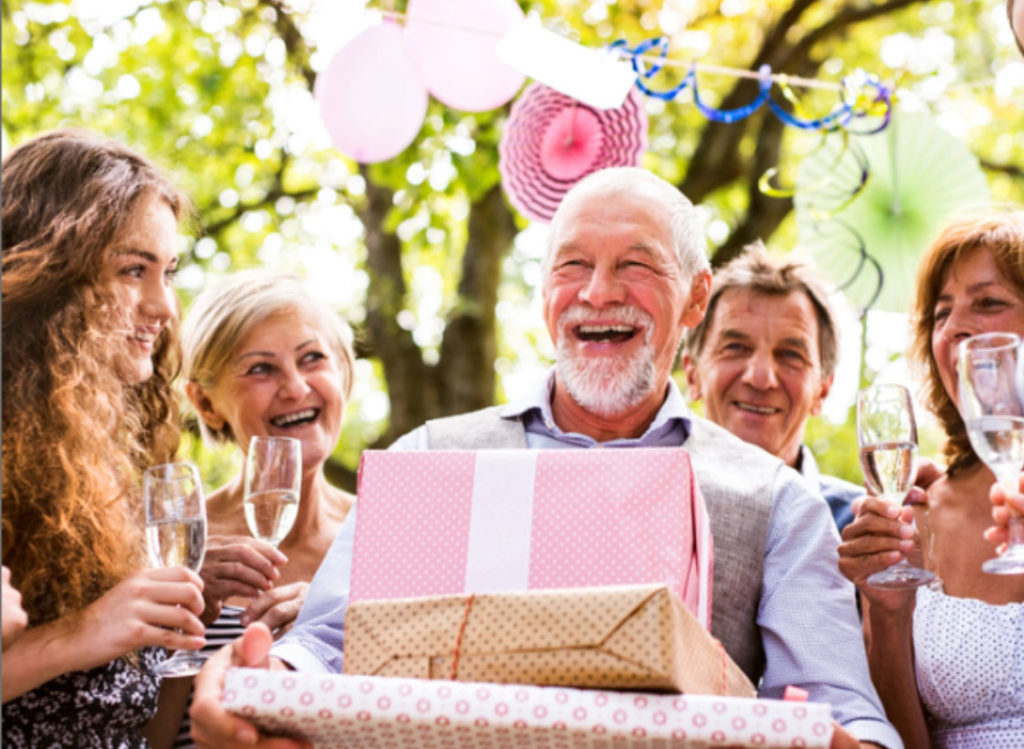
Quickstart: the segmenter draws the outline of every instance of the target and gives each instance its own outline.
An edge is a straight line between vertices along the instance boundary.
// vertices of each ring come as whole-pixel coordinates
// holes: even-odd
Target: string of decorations
[[[643,41],[631,48],[624,40],[616,40],[610,46],[629,60],[637,77],[636,85],[646,95],[670,102],[686,89],[690,89],[694,103],[704,116],[715,122],[732,123],[750,116],[766,104],[775,116],[785,124],[804,130],[818,130],[828,132],[848,128],[853,121],[867,117],[880,118],[881,122],[860,133],[873,134],[884,130],[890,120],[893,101],[892,91],[878,77],[860,70],[843,78],[836,88],[841,98],[838,104],[824,117],[811,118],[803,115],[797,98],[792,91],[791,85],[806,85],[811,81],[781,74],[773,75],[770,66],[764,65],[755,73],[716,67],[716,72],[755,78],[759,84],[758,94],[749,104],[729,110],[721,110],[709,105],[701,99],[696,74],[701,67],[696,61],[690,63],[688,72],[678,84],[666,90],[655,90],[647,82],[664,68],[675,63],[667,58],[669,41],[667,37],[661,36]],[[769,95],[773,83],[778,84],[784,96],[793,108],[792,114]],[[657,55],[649,54],[653,49]]]

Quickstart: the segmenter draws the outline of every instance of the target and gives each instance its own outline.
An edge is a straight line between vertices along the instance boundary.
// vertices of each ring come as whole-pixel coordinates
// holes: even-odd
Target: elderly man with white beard
[[[566,448],[684,446],[688,451],[709,512],[715,551],[712,633],[756,684],[763,697],[781,698],[787,684],[805,688],[813,700],[830,704],[838,725],[831,745],[836,749],[873,745],[895,749],[903,745],[885,716],[870,680],[852,586],[838,573],[837,537],[826,503],[794,471],[774,457],[690,412],[671,376],[684,331],[700,323],[709,297],[710,273],[696,208],[674,187],[640,168],[615,168],[589,175],[568,193],[552,221],[549,246],[544,263],[543,311],[557,354],[555,369],[526,396],[511,404],[432,421],[399,439],[391,449]],[[313,582],[296,624],[269,652],[270,635],[254,626],[234,645],[222,650],[199,677],[192,711],[194,734],[201,746],[253,745],[256,729],[218,706],[223,670],[230,664],[340,672],[355,512],[353,511]]]

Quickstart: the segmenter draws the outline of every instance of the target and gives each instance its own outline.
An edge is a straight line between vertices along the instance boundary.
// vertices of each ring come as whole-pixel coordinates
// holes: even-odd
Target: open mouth
[[[640,331],[635,326],[622,324],[614,324],[610,325],[579,325],[573,328],[573,333],[578,339],[589,342],[608,343],[621,343],[631,339]]]
[[[309,408],[287,414],[283,414],[270,419],[270,423],[275,427],[280,428],[292,428],[305,425],[313,422],[319,417],[320,409],[314,408]]]
[[[767,406],[760,406],[744,402],[734,401],[732,404],[741,410],[760,415],[773,415],[781,412],[781,409]]]

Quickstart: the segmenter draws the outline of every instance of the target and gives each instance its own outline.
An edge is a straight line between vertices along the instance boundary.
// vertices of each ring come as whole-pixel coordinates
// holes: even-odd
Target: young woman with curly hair
[[[929,561],[941,582],[914,590],[885,590],[865,585],[866,578],[911,553],[920,545],[910,524],[911,507],[893,508],[871,496],[862,503],[855,521],[845,528],[839,550],[841,570],[859,587],[862,596],[867,651],[873,679],[888,714],[907,747],[999,749],[1024,746],[1024,671],[1020,668],[1024,634],[1024,576],[986,574],[981,567],[996,551],[983,537],[992,520],[989,494],[996,477],[973,452],[958,405],[957,345],[967,337],[988,332],[1012,332],[1024,336],[1024,211],[953,220],[925,253],[919,265],[912,328],[911,358],[923,368],[923,400],[946,432],[944,471],[928,463],[918,473],[918,483],[927,488],[927,503],[915,507]]]
[[[159,681],[151,671],[165,656],[163,648],[199,648],[203,643],[201,580],[186,568],[147,569],[137,479],[144,466],[171,460],[178,445],[178,404],[170,385],[179,368],[178,305],[172,286],[177,224],[187,209],[186,201],[149,162],[126,147],[82,133],[59,131],[34,138],[11,151],[2,165],[2,441],[3,559],[21,596],[30,625],[3,653],[3,742],[5,746],[145,747],[142,728],[154,715]]]

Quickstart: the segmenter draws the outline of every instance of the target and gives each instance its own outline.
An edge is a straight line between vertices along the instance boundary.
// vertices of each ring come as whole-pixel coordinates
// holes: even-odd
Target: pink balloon
[[[339,151],[363,163],[369,163],[387,160],[402,152],[416,137],[425,117],[428,100],[427,92],[409,51],[402,29],[393,22],[385,21],[361,32],[338,51],[325,70],[318,75],[314,89],[324,122],[334,144]]]
[[[473,112],[494,109],[509,101],[523,85],[525,75],[499,61],[494,47],[505,32],[525,16],[515,0],[410,0],[406,17],[406,34],[429,92],[441,102],[454,109]]]

